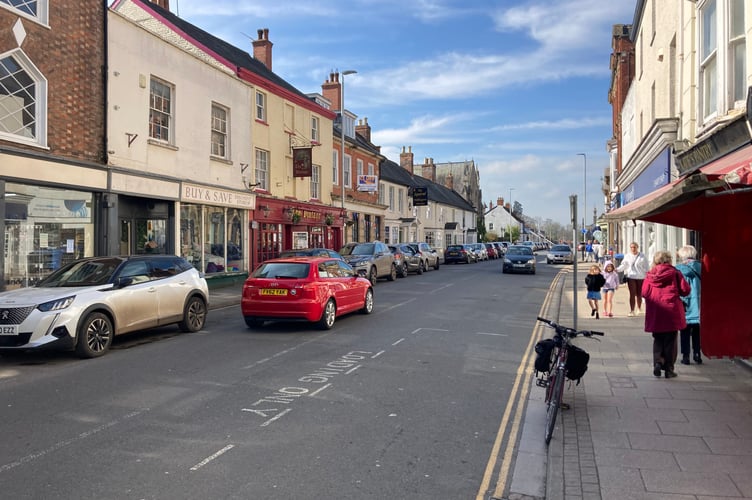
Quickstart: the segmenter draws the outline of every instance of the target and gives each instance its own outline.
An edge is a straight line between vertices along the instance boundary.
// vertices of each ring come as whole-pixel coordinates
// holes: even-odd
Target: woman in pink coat
[[[677,331],[686,327],[685,311],[680,297],[690,294],[690,286],[679,271],[671,264],[672,260],[671,254],[662,250],[655,254],[653,261],[654,265],[648,272],[642,285],[642,296],[646,303],[645,322],[645,332],[652,332],[653,340],[653,357],[654,367],[653,374],[657,377],[661,377],[661,370],[665,370],[665,378],[677,377],[674,368],[678,350],[677,341]]]

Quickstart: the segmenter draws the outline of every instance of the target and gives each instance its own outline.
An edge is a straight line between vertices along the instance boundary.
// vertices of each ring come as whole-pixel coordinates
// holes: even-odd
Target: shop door
[[[145,254],[163,254],[167,251],[165,250],[167,219],[138,219],[120,218],[120,252],[122,255]]]

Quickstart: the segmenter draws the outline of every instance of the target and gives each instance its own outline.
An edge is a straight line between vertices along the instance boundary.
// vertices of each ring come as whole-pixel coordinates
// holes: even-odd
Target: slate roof
[[[404,168],[393,161],[386,159],[381,163],[380,170],[380,180],[411,187],[427,187],[428,199],[435,202],[450,206],[454,206],[463,210],[475,212],[475,208],[458,193],[440,184],[434,182],[421,176],[412,174]]]
[[[257,75],[273,84],[299,96],[308,101],[313,101],[310,97],[270,70],[260,61],[256,59],[250,54],[228,43],[184,20],[167,10],[148,0],[141,0],[136,2],[141,7],[147,11],[151,11],[156,15],[163,18],[175,28],[210,51],[232,64],[237,68],[243,68]]]

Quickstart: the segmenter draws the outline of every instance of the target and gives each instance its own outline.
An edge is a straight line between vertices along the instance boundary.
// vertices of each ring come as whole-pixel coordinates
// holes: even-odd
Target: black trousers
[[[669,371],[674,371],[675,363],[678,351],[677,331],[672,331],[668,332],[655,332],[652,334],[653,338],[653,362],[661,364],[664,370]]]
[[[690,341],[691,339],[692,354],[701,354],[700,337],[700,324],[687,324],[686,328],[680,331],[680,338],[681,352],[684,357],[688,357],[690,353]]]

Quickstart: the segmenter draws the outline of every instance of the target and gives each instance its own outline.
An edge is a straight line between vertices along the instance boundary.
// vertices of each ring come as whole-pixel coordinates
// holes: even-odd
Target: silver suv
[[[420,257],[424,270],[433,269],[438,270],[440,266],[440,257],[438,252],[425,242],[413,242],[408,244]]]
[[[375,285],[378,278],[385,278],[390,281],[394,281],[397,276],[397,268],[394,260],[394,256],[386,244],[379,241],[375,241],[367,243],[349,243],[340,249],[340,253],[345,261],[349,263],[355,271],[362,274],[366,277]]]

